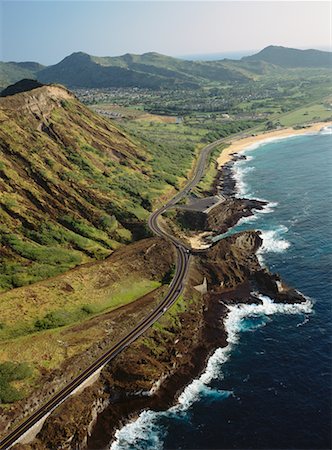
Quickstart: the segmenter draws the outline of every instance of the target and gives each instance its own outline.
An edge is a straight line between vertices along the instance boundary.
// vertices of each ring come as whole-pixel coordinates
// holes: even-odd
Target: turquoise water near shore
[[[271,142],[245,151],[248,159],[235,164],[234,171],[240,196],[265,199],[270,202],[265,211],[241,222],[229,232],[233,233],[245,229],[260,229],[264,242],[259,255],[263,264],[281,275],[284,280],[309,298],[303,306],[276,305],[267,298],[262,298],[264,304],[235,307],[230,310],[226,325],[229,335],[227,349],[218,349],[211,358],[203,375],[188,386],[180,397],[177,405],[164,412],[144,411],[137,420],[118,431],[116,441],[111,445],[112,450],[185,449],[331,449],[331,384],[332,374],[331,333],[332,329],[331,296],[332,241],[331,236],[332,216],[329,203],[332,185],[332,135],[327,132],[318,134],[297,136]]]

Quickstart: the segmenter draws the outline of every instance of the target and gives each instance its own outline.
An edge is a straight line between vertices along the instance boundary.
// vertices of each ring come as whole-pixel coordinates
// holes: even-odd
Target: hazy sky
[[[326,48],[331,46],[331,1],[305,1],[143,1],[29,1],[1,0],[1,50],[0,59],[17,61],[30,60],[53,65],[72,52],[81,51],[100,56],[106,56],[153,51],[175,56],[180,55],[238,51],[260,49],[271,44],[302,48]]]

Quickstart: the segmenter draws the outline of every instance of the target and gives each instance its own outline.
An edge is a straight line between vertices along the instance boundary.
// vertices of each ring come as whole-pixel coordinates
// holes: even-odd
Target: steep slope
[[[70,87],[96,87],[100,88],[113,87],[131,87],[152,88],[173,87],[177,85],[184,87],[197,87],[197,83],[190,81],[189,77],[174,76],[171,71],[163,70],[149,70],[144,65],[136,64],[126,64],[125,60],[121,61],[120,58],[104,58],[97,58],[81,52],[77,52],[67,57],[56,65],[48,67],[38,73],[38,80],[47,83],[52,82],[60,83]]]
[[[93,259],[104,258],[121,244],[146,234],[145,222],[153,200],[169,186],[161,173],[155,171],[156,162],[152,155],[137,141],[132,140],[108,120],[100,117],[85,107],[65,88],[54,86],[45,86],[22,93],[0,99],[0,263],[0,290],[6,289],[46,278]]]
[[[38,63],[34,62],[22,62],[18,63],[14,62],[0,62],[0,90],[6,87],[11,84],[16,82],[24,78],[36,78],[36,73],[44,68],[44,66]]]
[[[248,62],[263,61],[286,68],[306,67],[317,68],[322,67],[326,68],[328,67],[332,68],[332,53],[313,49],[303,50],[281,47],[283,46],[268,46],[262,50],[257,54],[242,58],[242,62]]]
[[[226,66],[221,62],[202,62],[186,61],[158,54],[153,52],[140,55],[127,54],[119,57],[95,57],[78,51],[67,57],[58,64],[46,68],[38,73],[38,79],[42,82],[55,82],[64,84],[69,87],[123,87],[160,88],[166,87],[173,88],[196,88],[201,84],[210,81],[245,81],[249,78],[237,70]]]
[[[22,92],[26,92],[43,86],[43,84],[35,80],[27,79],[23,79],[14,84],[9,86],[2,91],[0,93],[0,97],[5,97],[17,94]]]

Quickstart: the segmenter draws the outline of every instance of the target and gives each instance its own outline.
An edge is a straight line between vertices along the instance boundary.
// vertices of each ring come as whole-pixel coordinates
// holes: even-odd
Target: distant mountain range
[[[195,88],[211,82],[236,82],[243,83],[262,75],[269,74],[296,68],[332,68],[332,53],[318,50],[301,50],[275,46],[268,46],[258,53],[238,60],[225,59],[214,61],[191,61],[171,57],[152,52],[140,55],[128,54],[117,57],[100,57],[92,56],[82,52],[73,53],[57,64],[46,67],[34,62],[24,62],[20,63],[10,62],[0,62],[0,87],[5,87],[23,78],[33,78],[44,83],[59,83],[71,88],[135,87],[156,89],[165,88]]]
[[[313,68],[321,67],[332,68],[332,53],[324,51],[312,49],[306,50],[301,50],[276,46],[268,46],[258,53],[254,55],[242,58],[242,61],[263,61],[286,68],[307,67],[315,67]]]

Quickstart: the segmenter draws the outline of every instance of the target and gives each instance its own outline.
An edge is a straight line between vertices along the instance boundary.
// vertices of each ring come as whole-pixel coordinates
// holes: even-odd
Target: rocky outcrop
[[[186,210],[179,210],[177,213],[176,219],[183,228],[195,231],[209,231],[221,234],[226,232],[230,228],[234,226],[241,218],[250,216],[254,214],[254,210],[261,210],[268,203],[266,202],[252,199],[241,199],[233,197],[227,197],[224,201],[208,211],[209,212],[202,212]]]
[[[233,197],[236,193],[236,181],[234,177],[233,170],[234,163],[242,160],[246,160],[246,155],[234,153],[231,160],[224,164],[219,170],[215,179],[212,191],[215,195],[217,193]]]
[[[262,242],[258,232],[251,231],[240,233],[220,241],[205,253],[197,254],[192,259],[187,285],[183,300],[162,317],[159,322],[113,361],[104,368],[98,381],[93,385],[60,406],[47,420],[37,439],[29,446],[20,446],[20,449],[50,449],[55,447],[60,449],[95,448],[104,448],[111,439],[116,429],[145,408],[160,409],[166,408],[174,402],[184,386],[202,371],[210,354],[218,347],[226,345],[226,335],[223,325],[223,319],[227,313],[227,305],[237,302],[258,302],[257,297],[252,297],[251,292],[255,290],[269,295],[277,301],[295,302],[304,300],[299,294],[283,285],[277,275],[271,275],[266,269],[262,269],[256,256],[256,252]],[[205,276],[208,281],[208,292],[203,296],[193,288],[202,281]],[[99,416],[94,427],[96,415],[102,408],[106,408]]]
[[[18,93],[30,91],[32,90],[43,86],[43,84],[38,82],[38,81],[30,79],[22,79],[16,83],[9,86],[2,91],[0,93],[0,97],[12,96]]]
[[[267,202],[251,199],[227,198],[224,203],[221,204],[211,210],[208,215],[206,225],[208,230],[224,233],[230,228],[234,226],[241,218],[250,216],[254,214],[254,210],[262,210],[267,203]]]

